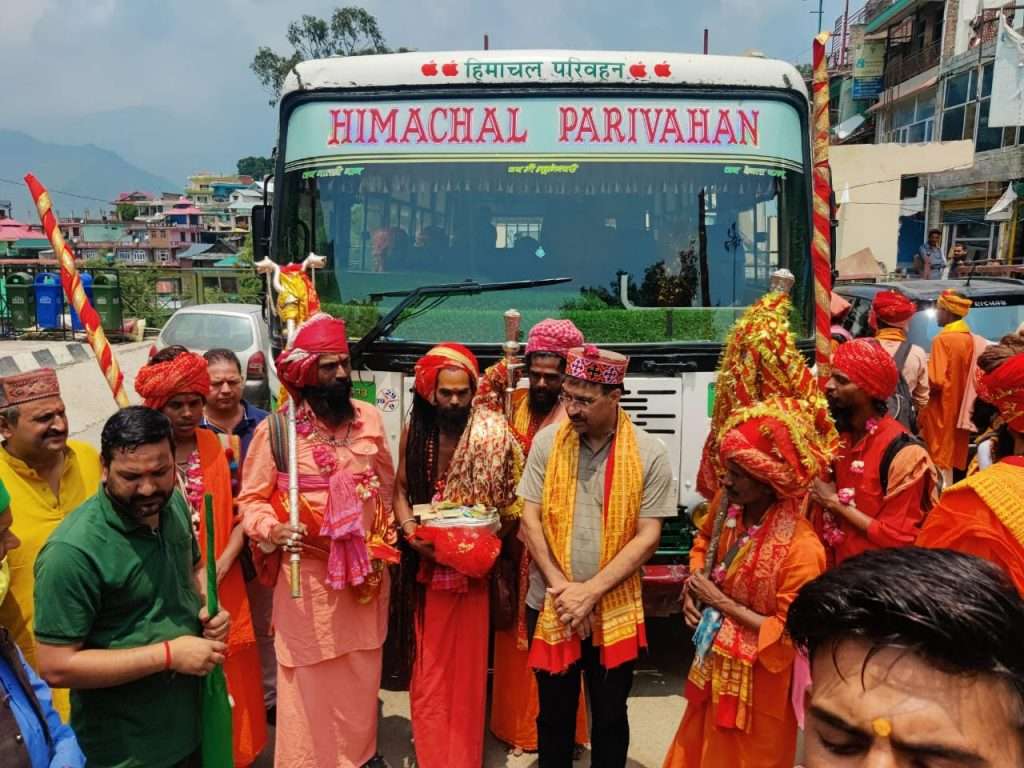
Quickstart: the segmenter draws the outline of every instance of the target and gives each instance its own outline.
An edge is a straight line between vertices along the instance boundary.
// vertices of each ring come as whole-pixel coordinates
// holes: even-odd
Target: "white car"
[[[263,308],[258,304],[224,304],[191,305],[176,311],[164,326],[150,351],[150,357],[168,346],[179,345],[199,354],[217,348],[229,349],[238,356],[245,379],[244,397],[249,403],[262,408],[268,408],[272,396],[276,397],[279,383],[274,366],[269,331],[263,317]]]

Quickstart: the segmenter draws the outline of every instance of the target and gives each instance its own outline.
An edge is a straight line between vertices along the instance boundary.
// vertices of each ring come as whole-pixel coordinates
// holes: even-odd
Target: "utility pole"
[[[820,34],[822,30],[823,22],[823,0],[818,0],[818,7],[817,11],[811,11],[809,14],[818,16],[818,34]]]

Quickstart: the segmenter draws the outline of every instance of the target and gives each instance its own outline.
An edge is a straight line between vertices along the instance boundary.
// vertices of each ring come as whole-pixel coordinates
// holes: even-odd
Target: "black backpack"
[[[894,355],[894,360],[898,373],[898,382],[896,392],[886,400],[888,413],[910,432],[916,434],[918,430],[917,416],[910,389],[903,375],[903,369],[912,347],[910,340],[904,340]]]

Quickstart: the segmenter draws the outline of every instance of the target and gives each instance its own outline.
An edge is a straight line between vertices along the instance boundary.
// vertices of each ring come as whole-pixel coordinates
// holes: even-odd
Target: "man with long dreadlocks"
[[[432,348],[416,365],[415,395],[410,424],[402,440],[395,495],[395,517],[408,546],[402,561],[403,605],[414,607],[411,633],[407,617],[395,623],[406,628],[396,640],[412,651],[410,691],[411,716],[417,763],[422,768],[477,768],[483,760],[489,620],[489,582],[486,578],[501,548],[497,538],[489,533],[460,542],[457,555],[474,563],[471,570],[448,558],[442,546],[458,533],[449,531],[445,540],[435,535],[440,529],[418,525],[412,506],[441,501],[467,506],[478,504],[499,509],[514,507],[516,467],[522,464],[522,452],[503,414],[493,406],[490,396],[473,406],[480,371],[475,356],[463,346],[449,342]]]

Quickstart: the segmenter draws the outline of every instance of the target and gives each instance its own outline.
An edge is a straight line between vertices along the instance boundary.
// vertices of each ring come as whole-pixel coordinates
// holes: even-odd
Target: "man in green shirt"
[[[72,724],[90,766],[101,768],[173,768],[199,765],[200,727],[200,677],[223,662],[229,617],[223,611],[210,620],[202,603],[203,580],[198,578],[200,556],[184,500],[175,490],[174,448],[170,423],[160,412],[134,406],[116,413],[105,425],[102,436],[103,489],[67,517],[47,542],[36,561],[36,631],[41,675],[51,684],[72,689]]]

